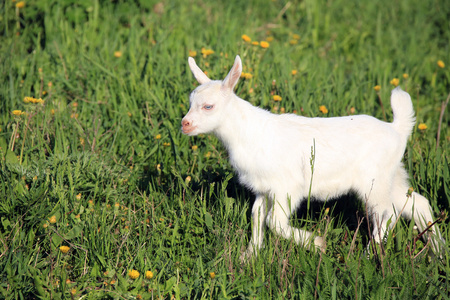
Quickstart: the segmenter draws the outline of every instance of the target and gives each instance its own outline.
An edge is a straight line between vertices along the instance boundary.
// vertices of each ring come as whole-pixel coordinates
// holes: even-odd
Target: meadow
[[[429,199],[445,240],[450,240],[447,212],[450,208],[450,117],[448,104],[450,96],[450,5],[445,1],[401,0],[361,1],[327,0],[221,1],[187,0],[137,1],[6,0],[0,9],[0,299],[446,299],[450,298],[450,260],[448,243],[441,258],[431,255],[429,246],[409,221],[400,219],[383,245],[375,246],[370,240],[367,210],[351,195],[327,203],[313,202],[292,220],[293,224],[326,236],[327,252],[308,251],[267,231],[265,235],[266,245],[257,258],[243,265],[239,258],[250,238],[252,193],[239,184],[220,142],[213,136],[188,137],[181,134],[179,123],[189,108],[189,94],[197,85],[188,67],[187,58],[192,55],[212,79],[223,79],[239,53],[245,70],[235,92],[242,98],[275,113],[291,113],[311,117],[329,117],[364,113],[391,122],[392,116],[389,100],[391,91],[397,84],[412,95],[417,121],[403,158],[414,189]]]

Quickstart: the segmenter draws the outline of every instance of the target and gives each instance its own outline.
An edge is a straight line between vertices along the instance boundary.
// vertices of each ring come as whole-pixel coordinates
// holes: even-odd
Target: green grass
[[[239,257],[248,243],[251,227],[250,214],[253,195],[239,185],[221,144],[212,136],[186,137],[180,133],[180,121],[188,109],[188,94],[196,85],[187,65],[188,51],[195,51],[198,64],[213,79],[223,79],[238,53],[243,60],[244,72],[252,73],[252,78],[242,79],[237,88],[238,95],[254,104],[279,113],[283,111],[308,116],[338,116],[351,114],[367,114],[383,119],[382,101],[387,121],[392,120],[389,98],[392,78],[399,78],[401,86],[411,94],[419,123],[427,124],[425,131],[415,128],[404,158],[413,188],[429,198],[436,215],[449,210],[450,189],[449,154],[450,135],[448,105],[440,121],[441,108],[450,91],[450,6],[444,1],[227,1],[223,3],[204,1],[148,1],[30,1],[17,10],[15,2],[7,1],[0,6],[0,157],[0,298],[13,299],[172,299],[316,299],[448,299],[450,287],[449,246],[445,247],[442,260],[429,256],[429,248],[421,241],[414,242],[418,234],[411,223],[403,220],[398,223],[386,243],[367,258],[368,226],[364,207],[351,197],[323,205],[314,203],[309,212],[300,214],[292,222],[326,235],[327,253],[321,254],[310,252],[269,232],[265,234],[266,245],[258,257],[247,264],[241,264]],[[241,40],[244,33],[255,41],[270,40],[267,50]],[[27,96],[44,99],[44,104],[23,103]],[[450,239],[447,219],[440,227],[445,238]],[[201,53],[202,47],[216,51],[205,58]],[[127,273],[133,269],[141,274],[132,280]],[[272,101],[273,93],[282,96],[280,103]],[[328,114],[319,112],[319,105],[327,106]],[[153,271],[153,278],[144,278],[145,271]],[[27,113],[17,116],[11,114],[14,109]],[[67,254],[62,253],[60,246],[71,247]],[[437,65],[438,59],[447,64],[443,69]],[[382,86],[378,94],[374,89],[375,84]]]

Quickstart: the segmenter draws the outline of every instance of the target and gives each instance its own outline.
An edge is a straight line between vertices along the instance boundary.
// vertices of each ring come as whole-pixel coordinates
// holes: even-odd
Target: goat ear
[[[222,84],[222,87],[228,89],[233,90],[237,83],[241,75],[242,71],[242,63],[240,58],[238,54],[235,59],[235,61],[230,71],[224,80]]]
[[[189,66],[191,70],[191,71],[196,79],[200,84],[203,84],[207,82],[211,81],[206,75],[197,65],[194,59],[195,58],[189,57],[188,60]]]

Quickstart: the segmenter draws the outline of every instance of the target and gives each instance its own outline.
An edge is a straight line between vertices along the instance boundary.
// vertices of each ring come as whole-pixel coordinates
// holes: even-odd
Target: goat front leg
[[[244,262],[251,258],[253,255],[257,255],[259,250],[263,245],[264,230],[265,222],[267,211],[267,200],[265,194],[258,194],[253,205],[252,210],[252,233],[251,240],[249,244],[248,249],[241,255],[240,259]]]
[[[286,239],[292,239],[298,244],[305,247],[310,250],[318,249],[324,253],[326,246],[324,238],[319,236],[315,236],[312,232],[295,228],[289,225],[289,220],[291,213],[290,197],[277,198],[274,196],[273,205],[269,212],[267,216],[267,222],[272,231]],[[274,200],[276,199],[280,199],[282,201]]]

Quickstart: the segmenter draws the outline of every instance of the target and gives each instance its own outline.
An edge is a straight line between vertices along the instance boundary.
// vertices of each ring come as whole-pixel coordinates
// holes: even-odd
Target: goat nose
[[[182,122],[182,127],[186,127],[190,126],[190,122],[187,120],[183,119]]]

